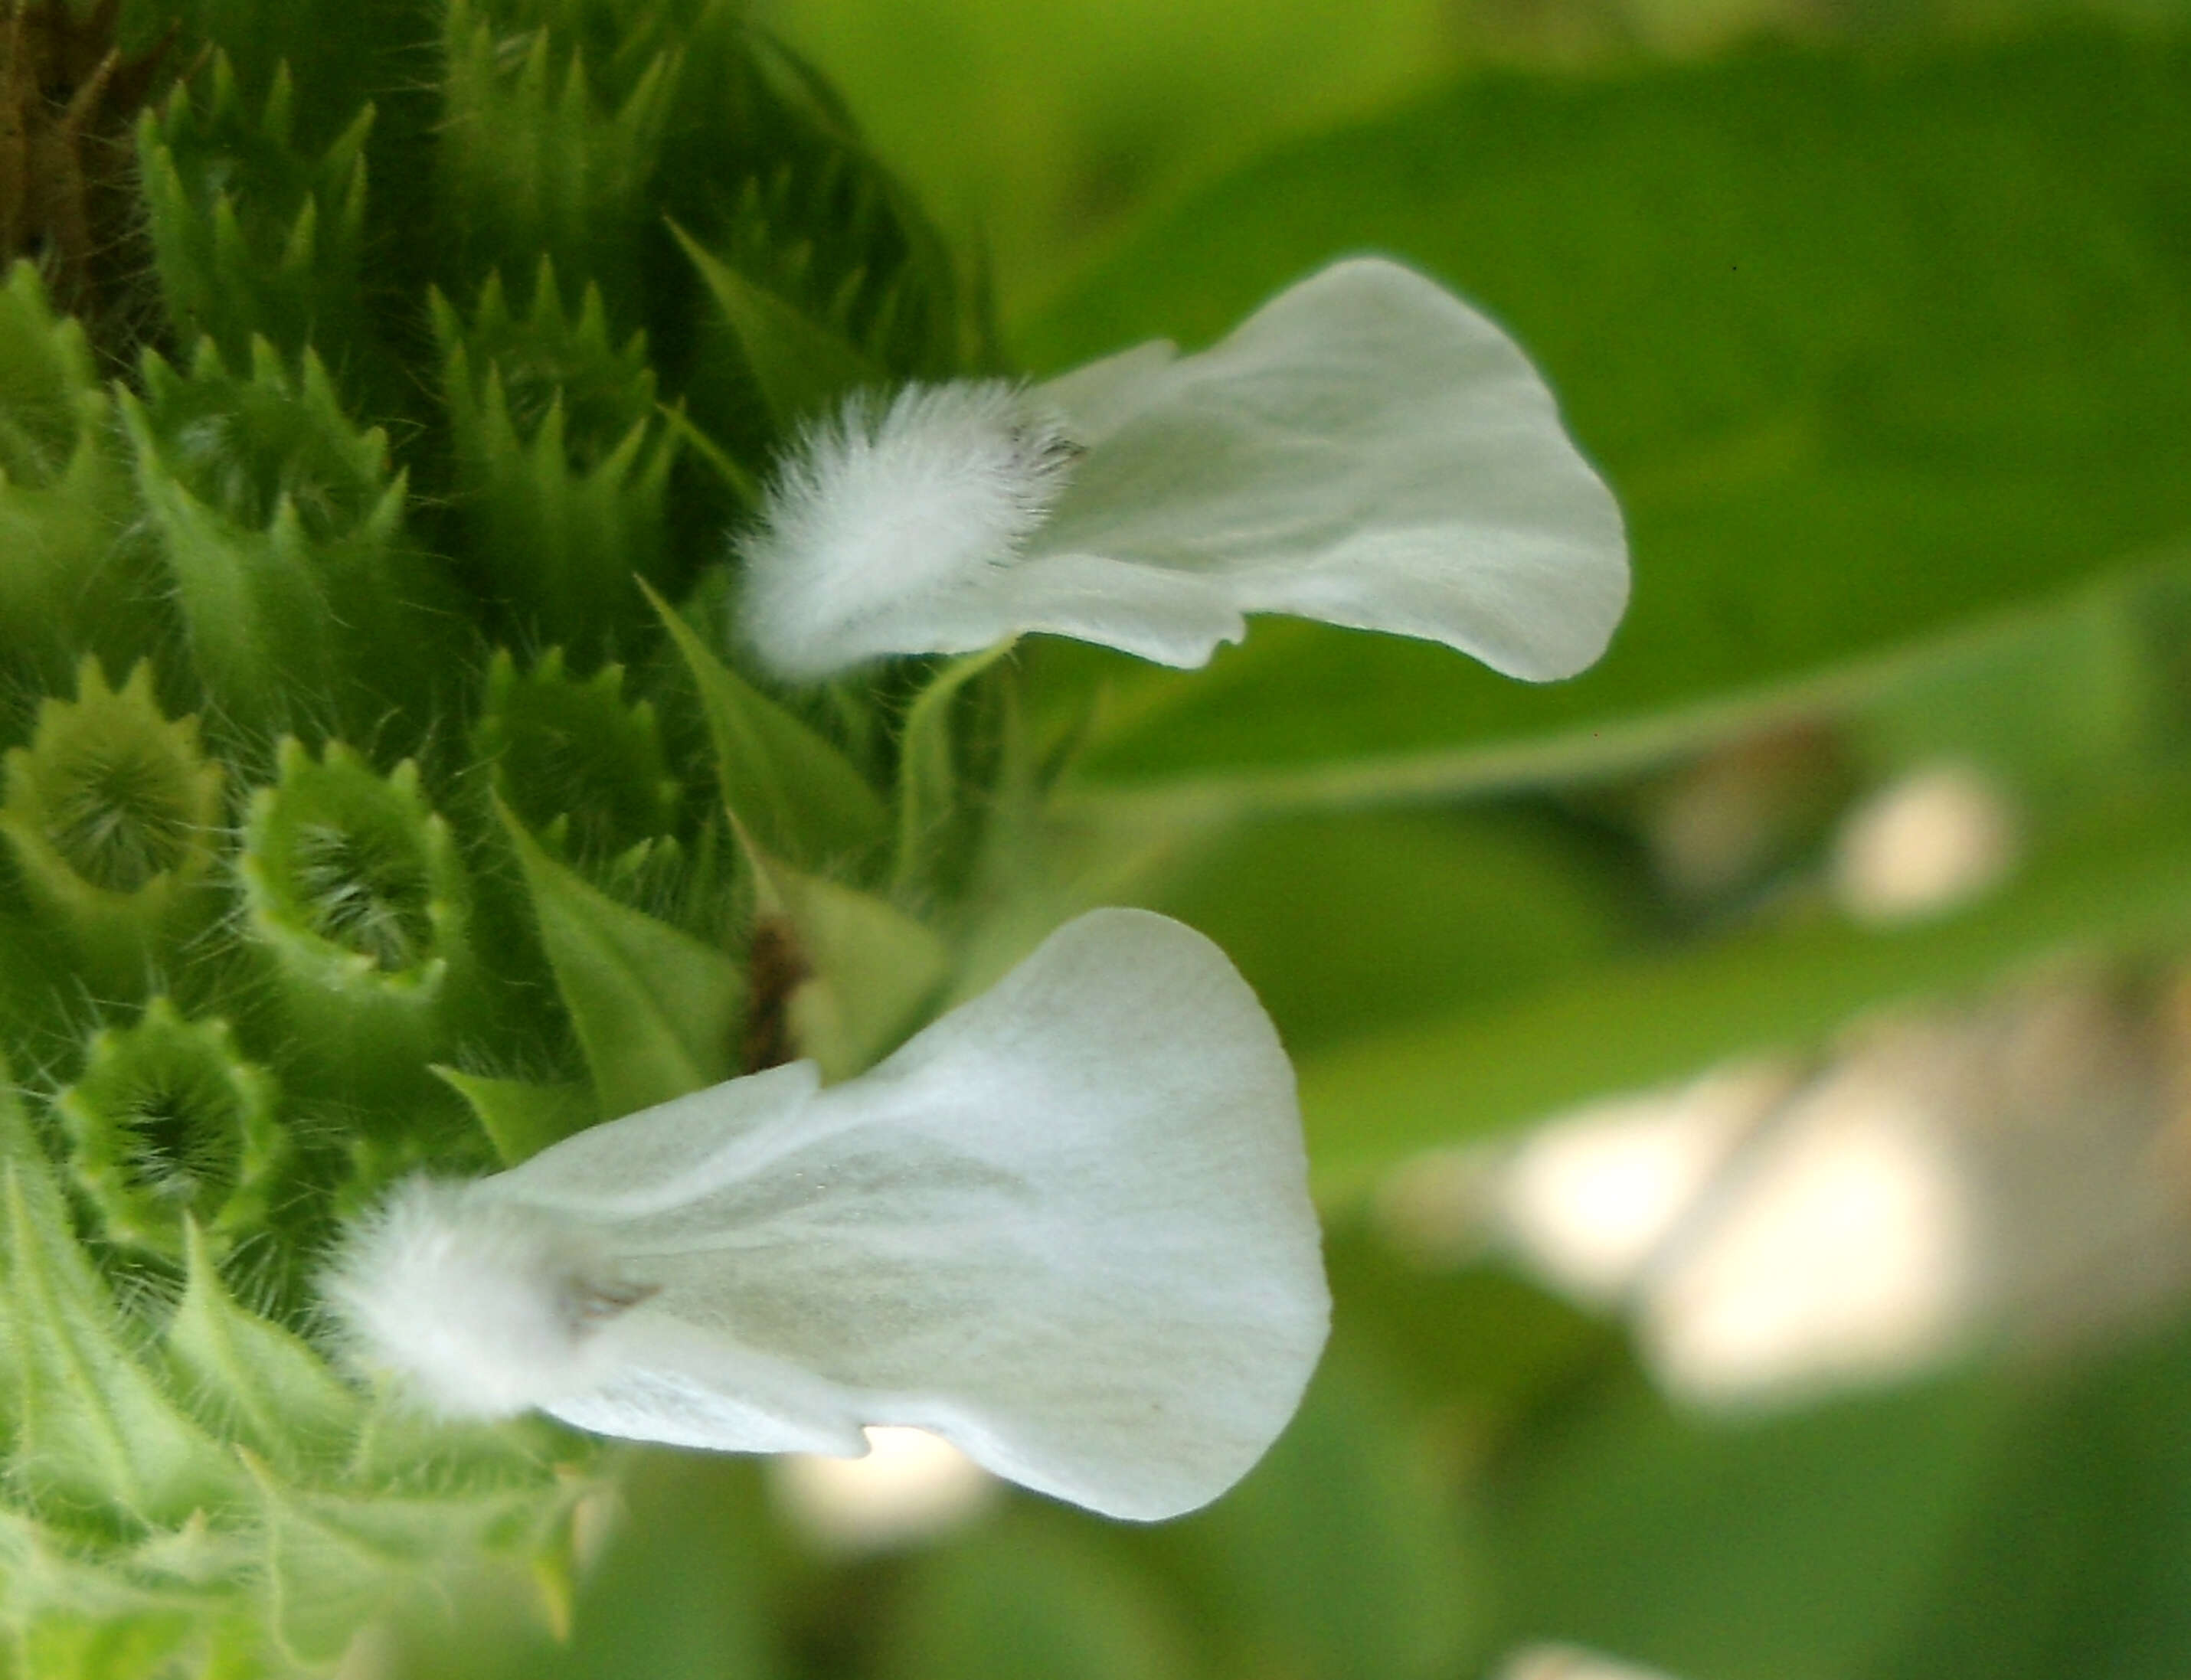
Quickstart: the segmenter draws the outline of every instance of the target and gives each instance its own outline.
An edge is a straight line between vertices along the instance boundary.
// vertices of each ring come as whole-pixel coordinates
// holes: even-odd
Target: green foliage
[[[1693,1680],[2182,1673],[2191,1661],[2184,1334],[2021,1364],[1984,1356],[1923,1383],[1731,1425],[1686,1414],[1649,1390],[1621,1332],[1486,1264],[1430,1276],[1398,1262],[1346,1207],[1411,1155],[1763,1048],[1815,1048],[1882,1005],[1967,997],[2062,954],[2170,970],[2191,936],[2189,453],[2191,53],[2173,29],[1744,50],[1707,64],[1483,73],[1278,153],[1144,221],[1023,333],[1027,364],[1054,369],[1155,334],[1207,342],[1284,282],[1346,250],[1387,250],[1450,281],[1518,334],[1622,498],[1637,550],[1637,606],[1604,666],[1570,686],[1525,690],[1416,644],[1270,622],[1203,673],[1168,673],[1042,638],[952,661],[900,661],[802,693],[757,679],[730,639],[731,541],[788,433],[850,388],[1001,367],[984,299],[821,77],[726,0],[132,0],[105,106],[143,308],[88,312],[48,252],[0,287],[0,1677],[93,1680],[354,1672],[400,1624],[418,1675],[1369,1677],[1488,1674],[1521,1641],[1574,1641]],[[848,1078],[1084,903],[1135,896],[1186,917],[1233,954],[1296,1052],[1338,1301],[1335,1349],[1293,1432],[1232,1497],[1173,1527],[1129,1531],[1023,1498],[910,1555],[844,1560],[799,1539],[749,1465],[635,1455],[622,1537],[589,1569],[610,1495],[591,1444],[542,1423],[472,1428],[411,1412],[351,1370],[313,1308],[313,1274],[338,1224],[397,1176],[511,1165],[590,1124],[796,1054]],[[1052,274],[1113,205],[1186,168],[1116,137],[1198,131],[1204,158],[1443,54],[1416,8],[1317,23],[1316,65],[1261,61],[1255,113],[1221,91],[1255,55],[1192,9],[1135,17],[1145,46],[1197,37],[1137,117],[1077,151],[998,85],[908,157],[980,146],[1076,223],[1006,229],[1006,275]],[[1941,758],[1993,776],[2020,823],[2017,869],[1961,910],[1884,930],[1856,922],[1827,890],[1823,842],[1851,793]],[[1784,728],[1808,743],[1771,843],[1715,886],[1671,886],[1654,850],[1671,790]],[[944,48],[894,16],[881,77],[915,83]],[[0,213],[23,191],[18,131],[0,119]],[[1104,73],[1025,8],[1065,78]],[[7,52],[48,9],[9,6]]]
[[[1164,674],[1083,649],[1044,648],[1038,675],[1052,696],[1101,681],[1111,707],[1080,772],[1096,783],[1242,800],[1341,800],[1520,785],[1603,773],[1872,689],[1891,659],[1989,616],[2048,601],[2178,535],[2191,517],[2191,489],[2173,464],[2191,444],[2191,373],[2181,193],[2153,165],[2191,146],[2183,45],[2070,32],[1966,54],[1892,59],[1762,50],[1713,65],[1571,83],[1509,77],[1472,82],[1389,117],[1269,158],[1152,227],[1027,337],[1030,359],[1049,367],[1155,333],[1208,340],[1284,280],[1351,248],[1386,250],[1448,281],[1513,331],[1562,396],[1571,428],[1620,495],[1636,552],[1637,595],[1609,656],[1584,677],[1539,692],[1450,664],[1431,646],[1294,623],[1262,624],[1204,675]]]
[[[856,867],[879,846],[889,820],[881,800],[851,760],[808,724],[763,693],[715,656],[689,623],[656,595],[655,607],[697,693],[714,749],[719,783],[730,815],[764,847],[800,863]]]

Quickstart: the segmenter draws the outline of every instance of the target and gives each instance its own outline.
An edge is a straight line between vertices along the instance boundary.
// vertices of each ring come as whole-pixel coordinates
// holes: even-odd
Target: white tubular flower
[[[413,1180],[349,1234],[324,1290],[362,1359],[405,1378],[421,1399],[452,1415],[506,1415],[533,1406],[594,1432],[719,1449],[862,1454],[863,1424],[927,1427],[1005,1478],[1115,1517],[1165,1518],[1213,1500],[1251,1467],[1290,1417],[1324,1340],[1329,1309],[1289,1064],[1256,999],[1216,947],[1184,925],[1147,912],[1111,908],[1069,923],[991,992],[939,1020],[867,1074],[825,1090],[806,1062],[734,1080],[577,1135],[502,1175],[464,1184]]]
[[[1192,668],[1244,633],[1244,613],[1283,612],[1447,643],[1508,675],[1540,681],[1572,675],[1598,658],[1626,605],[1629,578],[1621,519],[1611,494],[1562,432],[1552,396],[1511,340],[1484,317],[1426,277],[1388,260],[1337,263],[1279,294],[1210,350],[1181,357],[1169,343],[1149,343],[1027,390],[996,381],[909,386],[887,400],[862,393],[806,434],[778,468],[757,528],[743,541],[742,633],[760,658],[785,678],[810,681],[885,654],[971,652],[1030,630],[1107,644],[1163,663]]]

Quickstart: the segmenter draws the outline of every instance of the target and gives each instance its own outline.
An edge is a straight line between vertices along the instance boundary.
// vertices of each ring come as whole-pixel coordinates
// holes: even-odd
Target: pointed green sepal
[[[238,1304],[220,1274],[213,1247],[194,1222],[186,1222],[183,1244],[185,1288],[162,1336],[162,1346],[194,1414],[222,1438],[248,1446],[286,1476],[340,1473],[346,1449],[362,1427],[367,1404],[358,1392],[339,1380],[322,1358],[292,1332]]]
[[[704,284],[715,308],[713,328],[737,347],[778,432],[789,436],[802,420],[827,411],[851,390],[884,383],[887,373],[839,330],[746,276],[673,223],[670,229]]]
[[[851,1077],[872,1065],[916,1027],[952,972],[951,949],[937,934],[882,897],[793,868],[742,834],[755,878],[756,935],[784,943],[770,962],[788,983],[782,998],[783,1035],[792,1053],[815,1060],[831,1081]]]
[[[589,1068],[601,1114],[623,1114],[720,1081],[733,1073],[733,1038],[744,1002],[743,975],[731,957],[675,927],[615,902],[554,859],[506,807],[498,807],[519,859],[555,979]]]
[[[598,1123],[604,1117],[592,1091],[577,1085],[538,1083],[469,1073],[438,1065],[432,1071],[467,1101],[504,1165],[513,1165],[546,1148]]]
[[[681,615],[650,589],[647,593],[697,686],[714,746],[723,794],[731,814],[767,851],[806,866],[856,866],[870,856],[889,830],[884,803],[848,759],[816,731],[748,683],[714,655]]]
[[[272,1637],[288,1661],[307,1672],[328,1672],[343,1657],[358,1628],[372,1620],[446,1605],[455,1584],[496,1572],[525,1581],[537,1555],[566,1543],[568,1507],[583,1486],[574,1478],[557,1482],[537,1467],[527,1476],[454,1472],[464,1479],[426,1495],[385,1486],[359,1493],[305,1489],[290,1484],[248,1448],[237,1448],[257,1495],[263,1546],[260,1563]]]
[[[71,1231],[65,1206],[43,1162],[12,1149],[0,1166],[0,1224],[3,1224],[10,1399],[9,1483],[37,1501],[102,1511],[124,1523],[178,1527],[200,1509],[225,1507],[242,1493],[234,1458],[180,1406],[140,1355],[143,1336],[131,1329]]]
[[[942,857],[970,851],[965,830],[978,803],[966,797],[956,724],[960,696],[1016,646],[1009,641],[948,662],[936,670],[908,709],[899,745],[897,848],[894,879],[901,891],[927,882]]]
[[[449,0],[444,23],[444,115],[435,161],[446,266],[468,291],[493,271],[549,256],[566,274],[591,276],[603,285],[620,319],[640,318],[641,235],[680,77],[683,53],[673,41],[630,42],[605,61],[591,62],[569,32],[532,15],[516,20],[495,15],[504,8],[479,0]]]

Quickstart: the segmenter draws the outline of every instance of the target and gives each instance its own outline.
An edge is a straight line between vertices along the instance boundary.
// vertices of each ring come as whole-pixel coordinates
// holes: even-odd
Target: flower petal
[[[1597,658],[1626,606],[1629,577],[1621,517],[1609,492],[1562,432],[1553,397],[1514,345],[1492,323],[1423,276],[1385,259],[1339,263],[1280,294],[1211,350],[1181,358],[1168,343],[1146,344],[1027,391],[995,381],[908,386],[886,403],[864,394],[808,434],[779,466],[760,527],[743,539],[742,632],[762,660],[786,677],[808,681],[887,653],[971,652],[1027,631],[1047,631],[1116,646],[1165,663],[1193,667],[1245,632],[1245,614],[1273,611],[1442,641],[1511,675],[1539,681],[1571,675]]]
[[[1075,452],[1009,382],[990,380],[905,386],[886,402],[872,391],[856,392],[832,418],[808,427],[772,477],[760,526],[740,540],[742,633],[764,662],[784,677],[805,681],[893,652],[972,652],[1001,638],[991,629],[994,609],[981,613],[968,641],[962,605],[970,596],[978,609],[984,583],[1039,525],[1062,486]]]
[[[1629,580],[1621,521],[1612,496],[1562,432],[1551,395],[1513,344],[1488,321],[1426,277],[1390,261],[1365,258],[1339,263],[1285,291],[1209,351],[1168,361],[1146,345],[1037,388],[1031,396],[1064,416],[1068,434],[1088,449],[1047,522],[1027,543],[1023,570],[1100,556],[1112,563],[1110,601],[1099,615],[1067,599],[1036,607],[1032,590],[1014,591],[1011,628],[1086,636],[1176,666],[1201,664],[1215,648],[1208,622],[1180,621],[1167,633],[1119,634],[1132,590],[1175,592],[1185,578],[1204,583],[1236,612],[1281,612],[1445,642],[1510,675],[1539,681],[1571,675],[1598,658],[1625,607]]]
[[[591,1393],[550,1405],[566,1421],[601,1432],[734,1449],[858,1450],[858,1424],[910,1424],[933,1429],[1005,1478],[1111,1515],[1154,1519],[1206,1503],[1247,1471],[1289,1418],[1323,1342],[1329,1311],[1289,1068],[1262,1009],[1219,950],[1190,929],[1147,912],[1107,909],[1064,927],[993,990],[939,1021],[867,1075],[817,1092],[782,1070],[724,1085],[583,1134],[474,1189],[596,1233],[637,1303],[597,1330],[617,1374]]]

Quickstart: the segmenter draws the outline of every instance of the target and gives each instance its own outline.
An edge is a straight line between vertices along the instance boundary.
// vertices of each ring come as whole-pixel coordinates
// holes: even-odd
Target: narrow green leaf
[[[1746,931],[1665,954],[1620,955],[1534,995],[1362,1038],[1305,1059],[1300,1069],[1304,1110],[1321,1190],[1342,1195],[1413,1151],[1541,1117],[1590,1097],[1682,1078],[1730,1055],[1814,1042],[1870,1006],[1983,988],[2009,966],[2065,950],[2171,950],[2191,937],[2191,799],[2180,788],[2145,802],[2094,811],[1993,895],[1946,919],[1875,931],[1824,914]]]
[[[902,887],[923,878],[940,849],[951,843],[955,818],[962,810],[959,756],[954,749],[954,703],[967,686],[1016,646],[1009,641],[946,663],[934,675],[908,709],[900,745],[897,851],[894,879]]]
[[[550,857],[508,811],[497,806],[520,863],[557,987],[586,1056],[600,1113],[618,1116],[725,1079],[733,1073],[732,1039],[743,1001],[743,975],[730,957],[670,925],[611,900]]]
[[[641,583],[696,684],[712,738],[725,799],[731,813],[766,850],[808,867],[846,864],[865,857],[888,831],[888,817],[881,800],[846,757],[814,730],[747,683],[713,653],[682,616]]]
[[[438,1065],[432,1071],[467,1101],[504,1165],[513,1165],[554,1143],[598,1123],[603,1117],[592,1093],[575,1085],[548,1085],[468,1073]]]

